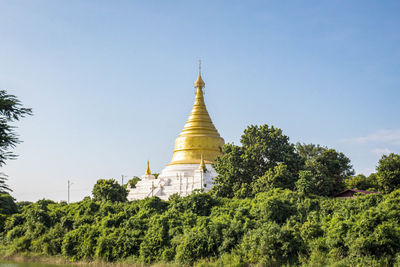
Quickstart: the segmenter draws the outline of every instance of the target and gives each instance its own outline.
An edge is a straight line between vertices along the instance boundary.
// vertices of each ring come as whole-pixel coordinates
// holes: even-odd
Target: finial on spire
[[[201,59],[199,59],[199,70],[198,77],[194,84],[194,87],[197,88],[201,88],[201,89],[205,87],[205,83],[202,79],[201,74]]]
[[[151,171],[149,165],[149,160],[147,163],[147,169],[145,175],[151,175]]]
[[[199,73],[201,73],[201,65],[202,61],[201,63],[201,58],[199,58]]]
[[[200,163],[199,170],[201,170],[205,171],[206,169],[205,162],[204,161],[203,154],[201,154],[201,159]]]

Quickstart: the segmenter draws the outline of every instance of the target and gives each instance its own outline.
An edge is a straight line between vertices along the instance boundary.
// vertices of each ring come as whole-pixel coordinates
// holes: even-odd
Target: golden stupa
[[[189,117],[182,131],[179,136],[175,141],[175,146],[172,159],[169,165],[184,164],[199,164],[203,161],[207,164],[213,163],[216,157],[222,154],[222,147],[224,144],[224,139],[219,134],[212,122],[205,105],[203,88],[206,86],[201,76],[201,68],[199,65],[199,74],[194,86],[197,90],[193,107]]]

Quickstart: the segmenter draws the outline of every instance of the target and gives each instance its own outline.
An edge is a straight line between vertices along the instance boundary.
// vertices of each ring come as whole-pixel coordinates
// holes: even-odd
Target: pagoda
[[[216,157],[222,154],[222,147],[224,144],[224,140],[219,134],[210,117],[205,104],[204,97],[204,91],[205,83],[202,78],[201,73],[201,65],[199,65],[199,71],[197,79],[194,84],[196,91],[195,99],[193,107],[185,126],[176,140],[171,162],[165,167],[157,178],[151,174],[149,163],[145,174],[137,184],[135,188],[129,188],[128,200],[142,199],[148,197],[157,196],[165,200],[175,193],[184,196],[191,194],[195,190],[203,190],[208,193],[212,186],[213,179],[217,174],[211,165],[214,161]]]

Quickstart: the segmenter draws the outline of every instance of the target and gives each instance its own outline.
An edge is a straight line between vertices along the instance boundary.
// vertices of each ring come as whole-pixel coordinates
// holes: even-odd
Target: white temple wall
[[[128,200],[130,201],[143,198],[155,196],[167,201],[170,196],[176,193],[182,196],[190,195],[193,191],[202,189],[206,192],[210,191],[213,179],[217,174],[210,164],[206,164],[206,172],[199,170],[199,164],[181,164],[179,165],[169,165],[162,171],[157,180],[151,175],[144,175],[140,181],[136,184],[136,188],[129,188]]]

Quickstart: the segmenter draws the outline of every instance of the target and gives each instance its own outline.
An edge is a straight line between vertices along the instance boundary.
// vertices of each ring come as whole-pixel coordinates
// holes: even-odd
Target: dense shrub
[[[9,253],[31,252],[46,255],[61,255],[70,260],[132,261],[145,263],[164,262],[174,262],[185,265],[246,266],[253,264],[268,266],[293,265],[317,266],[332,265],[339,261],[340,266],[356,265],[357,260],[362,263],[394,265],[400,258],[400,189],[387,195],[381,194],[361,196],[354,199],[341,200],[323,197],[307,196],[300,192],[280,189],[272,189],[267,192],[259,193],[253,198],[239,199],[218,198],[206,193],[199,193],[184,197],[174,196],[167,202],[156,197],[127,203],[106,201],[97,201],[87,198],[80,202],[69,204],[43,200],[23,206],[18,213],[9,215],[4,222],[4,229],[0,234],[0,246]]]
[[[274,264],[281,265],[287,262],[296,262],[297,260],[298,253],[302,251],[303,242],[292,228],[287,225],[281,227],[277,224],[273,222],[266,222],[256,229],[249,232],[244,238],[238,249],[238,254],[243,256],[245,262],[252,263]]]
[[[94,186],[92,192],[94,199],[100,201],[126,202],[125,201],[128,193],[125,187],[121,185],[120,185],[113,179],[101,179],[97,181],[97,182]]]

